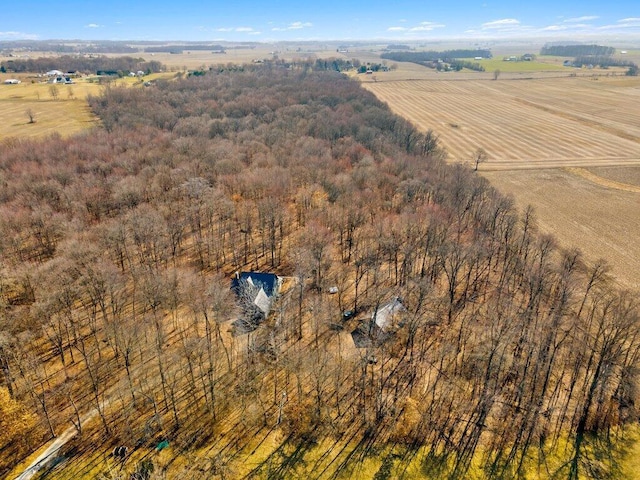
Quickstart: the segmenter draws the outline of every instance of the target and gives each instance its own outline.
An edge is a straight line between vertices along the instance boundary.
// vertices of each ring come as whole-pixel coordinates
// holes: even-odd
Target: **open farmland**
[[[591,262],[603,257],[611,266],[611,272],[624,287],[639,289],[640,245],[637,241],[640,230],[640,181],[640,79],[628,77],[585,77],[539,78],[515,81],[501,78],[497,80],[451,80],[387,81],[367,82],[366,87],[421,129],[433,129],[449,152],[449,160],[456,162],[469,162],[473,151],[480,147],[487,151],[489,159],[479,170],[500,190],[513,196],[520,207],[533,205],[541,230],[554,234],[562,246],[578,246]]]
[[[610,264],[611,272],[625,288],[640,289],[640,244],[637,240],[640,229],[640,187],[631,185],[624,189],[621,183],[611,184],[598,175],[598,169],[591,172],[580,169],[539,169],[537,170],[489,171],[482,173],[499,190],[514,197],[520,206],[532,205],[535,209],[538,224],[543,231],[553,233],[564,247],[578,246],[592,262],[602,257]],[[638,177],[640,167],[618,167],[618,174]],[[588,174],[595,172],[595,178],[591,178]]]
[[[438,81],[432,80],[365,83],[366,87],[391,106],[394,111],[403,115],[424,130],[431,128],[439,135],[452,161],[468,161],[474,150],[482,146],[487,152],[491,161],[483,169],[501,169],[634,164],[640,163],[640,79],[597,77],[580,78],[567,77],[516,81],[500,80]]]

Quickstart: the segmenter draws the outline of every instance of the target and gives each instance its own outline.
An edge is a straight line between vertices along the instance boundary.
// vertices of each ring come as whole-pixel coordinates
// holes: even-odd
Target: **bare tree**
[[[58,99],[59,95],[59,91],[58,87],[54,84],[51,84],[49,88],[49,94],[54,101]]]
[[[480,163],[485,163],[488,159],[488,155],[484,149],[482,148],[478,148],[473,154],[472,158],[474,165],[474,170],[477,171]]]
[[[32,108],[28,108],[25,112],[25,113],[29,119],[29,124],[34,124],[36,121],[35,117],[35,113]]]

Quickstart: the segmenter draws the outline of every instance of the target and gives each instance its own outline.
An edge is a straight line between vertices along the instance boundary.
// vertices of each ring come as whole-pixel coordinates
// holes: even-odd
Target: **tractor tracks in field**
[[[574,167],[565,167],[564,170],[568,172],[598,185],[605,187],[628,192],[640,193],[640,186],[622,183],[596,175],[584,168]]]
[[[514,101],[523,105],[537,109],[565,119],[577,122],[585,126],[599,130],[616,136],[620,138],[640,144],[640,137],[632,134],[625,131],[579,115],[549,107],[550,106],[543,105],[521,98],[513,97]]]

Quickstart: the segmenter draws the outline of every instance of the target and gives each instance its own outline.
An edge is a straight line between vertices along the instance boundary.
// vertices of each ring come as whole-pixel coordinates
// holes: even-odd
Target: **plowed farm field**
[[[370,82],[364,85],[397,112],[423,130],[432,129],[440,138],[452,162],[470,162],[472,154],[477,148],[484,148],[490,158],[480,166],[479,172],[491,181],[496,188],[513,197],[519,207],[534,206],[540,230],[554,235],[562,247],[578,247],[590,263],[602,257],[610,264],[612,274],[622,287],[640,290],[640,77],[573,77],[479,80],[407,80]]]
[[[520,80],[424,80],[365,83],[364,85],[397,112],[410,120],[422,130],[430,128],[436,132],[447,149],[450,161],[469,161],[474,151],[482,146],[491,160],[482,169],[544,168],[549,167],[640,164],[640,79],[629,79],[625,77],[561,77]]]

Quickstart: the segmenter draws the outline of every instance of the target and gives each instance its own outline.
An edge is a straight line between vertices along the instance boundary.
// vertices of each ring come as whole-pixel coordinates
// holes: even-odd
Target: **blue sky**
[[[640,4],[639,0],[581,1],[544,0],[515,2],[511,0],[465,0],[459,1],[408,0],[386,1],[373,0],[308,2],[304,0],[243,0],[235,1],[151,0],[20,1],[4,1],[0,11],[0,40],[36,39],[135,40],[244,41],[317,40],[357,40],[378,39],[409,40],[517,38],[546,37],[573,38],[640,38]]]

